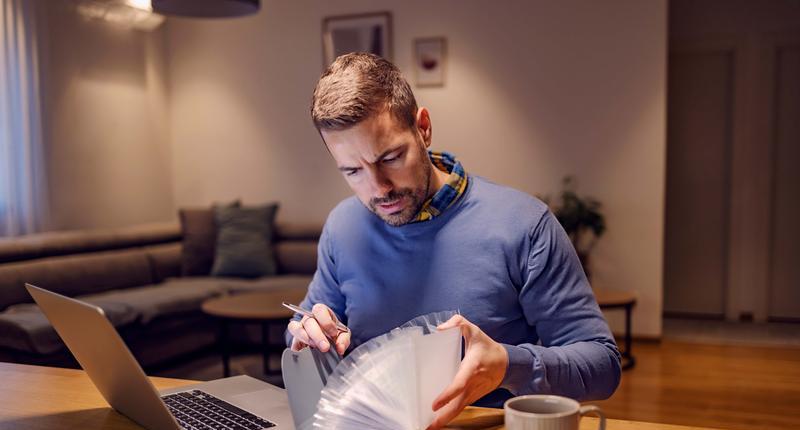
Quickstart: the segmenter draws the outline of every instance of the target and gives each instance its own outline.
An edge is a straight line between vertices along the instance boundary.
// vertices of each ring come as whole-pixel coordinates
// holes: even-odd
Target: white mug
[[[600,417],[599,430],[605,430],[605,416],[599,407],[593,405],[581,406],[577,401],[564,397],[552,395],[524,395],[507,400],[504,405],[505,415],[505,429],[510,430],[578,430],[580,418],[589,413],[595,413]]]

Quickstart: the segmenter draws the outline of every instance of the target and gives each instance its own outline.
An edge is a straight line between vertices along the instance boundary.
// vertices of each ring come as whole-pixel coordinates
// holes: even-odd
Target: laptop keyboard
[[[220,430],[224,429],[241,430],[256,430],[274,427],[276,424],[245,411],[209,394],[199,390],[193,390],[167,395],[162,397],[166,405],[183,429],[190,430]]]

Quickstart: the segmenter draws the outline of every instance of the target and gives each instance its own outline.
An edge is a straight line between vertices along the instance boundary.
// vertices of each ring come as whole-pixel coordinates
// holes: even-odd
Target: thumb
[[[458,314],[452,317],[445,322],[437,326],[437,330],[444,330],[455,327],[464,325],[463,324],[467,321],[464,317]]]

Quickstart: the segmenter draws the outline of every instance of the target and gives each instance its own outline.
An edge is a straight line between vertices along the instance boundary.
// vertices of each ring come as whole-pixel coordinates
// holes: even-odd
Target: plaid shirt
[[[428,151],[429,156],[435,167],[444,172],[449,173],[447,180],[443,187],[436,192],[432,197],[425,202],[416,217],[412,222],[420,222],[430,220],[439,215],[456,202],[463,194],[467,187],[468,179],[462,165],[452,154],[445,152],[440,152]]]

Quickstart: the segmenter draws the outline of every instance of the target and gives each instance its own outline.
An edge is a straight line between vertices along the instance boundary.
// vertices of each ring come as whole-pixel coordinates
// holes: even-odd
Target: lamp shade
[[[180,16],[204,18],[225,17],[237,17],[256,13],[260,8],[260,0],[152,0],[152,7],[153,11],[160,14]]]

